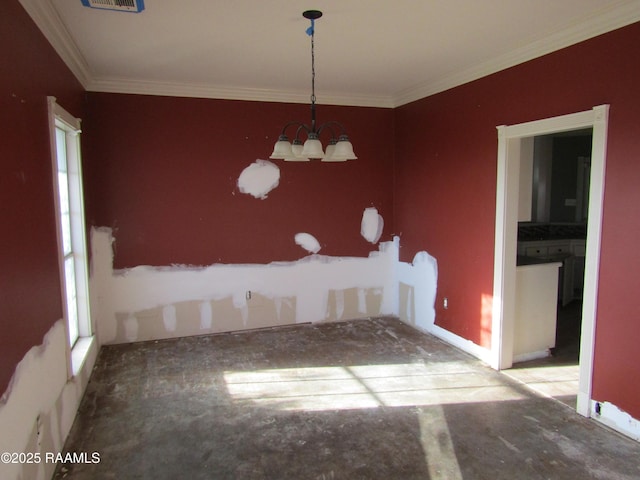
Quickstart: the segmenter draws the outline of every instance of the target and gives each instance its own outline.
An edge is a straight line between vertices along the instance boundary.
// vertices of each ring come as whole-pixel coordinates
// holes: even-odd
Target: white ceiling
[[[143,13],[114,12],[83,7],[80,0],[19,0],[87,90],[95,91],[275,101],[309,102],[310,87],[310,38],[304,33],[310,22],[301,16],[305,9],[321,9],[325,15],[316,22],[316,93],[318,103],[394,107],[452,87],[620,27],[640,20],[640,0],[268,0],[146,0]]]

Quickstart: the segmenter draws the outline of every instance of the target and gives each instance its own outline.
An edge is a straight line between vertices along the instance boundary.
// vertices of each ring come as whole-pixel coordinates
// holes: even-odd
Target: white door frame
[[[541,135],[587,128],[592,128],[592,160],[585,261],[585,274],[580,351],[580,362],[577,412],[589,418],[591,410],[592,377],[597,301],[606,152],[607,129],[609,105],[599,105],[588,111],[508,126],[498,126],[498,154],[494,269],[493,310],[491,356],[491,366],[496,369],[506,369],[512,366],[515,301],[515,286],[517,239],[518,198],[521,139]]]

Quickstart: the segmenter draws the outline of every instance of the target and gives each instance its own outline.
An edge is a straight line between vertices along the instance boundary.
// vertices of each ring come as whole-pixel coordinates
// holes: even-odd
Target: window
[[[87,256],[82,185],[80,145],[80,121],[72,116],[57,104],[53,97],[49,97],[49,109],[54,175],[55,199],[58,234],[58,250],[63,297],[63,310],[67,328],[72,374],[76,373],[82,361],[76,359],[75,351],[82,339],[91,336],[91,330],[89,309]]]

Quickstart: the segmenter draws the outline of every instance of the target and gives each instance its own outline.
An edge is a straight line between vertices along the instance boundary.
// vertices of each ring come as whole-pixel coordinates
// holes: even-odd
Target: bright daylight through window
[[[52,131],[52,153],[54,157],[54,182],[57,191],[55,200],[58,229],[58,244],[64,303],[64,315],[67,325],[69,345],[72,349],[81,337],[91,336],[89,316],[87,262],[83,205],[80,147],[80,122],[55,103],[55,99],[50,98],[50,119]]]

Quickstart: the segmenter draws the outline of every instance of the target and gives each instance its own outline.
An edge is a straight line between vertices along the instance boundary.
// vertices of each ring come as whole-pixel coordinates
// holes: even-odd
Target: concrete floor
[[[347,322],[296,326],[258,331],[103,347],[65,450],[100,454],[100,463],[68,464],[58,469],[55,478],[88,479],[403,479],[462,480],[501,479],[640,479],[640,444],[577,415],[563,404],[544,397],[461,352],[394,319],[378,318]]]

